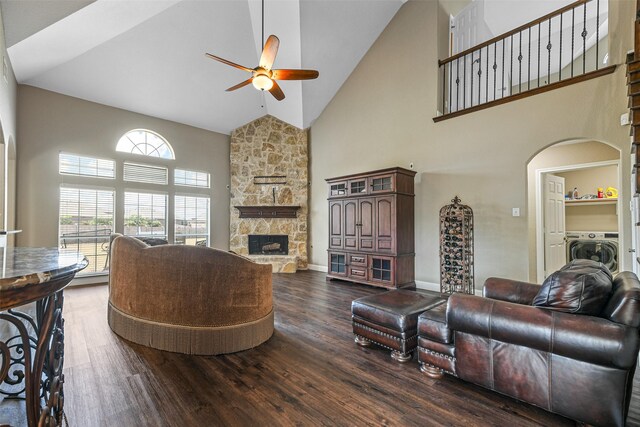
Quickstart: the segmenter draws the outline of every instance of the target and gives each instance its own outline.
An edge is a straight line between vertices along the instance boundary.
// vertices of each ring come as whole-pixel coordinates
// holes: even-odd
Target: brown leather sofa
[[[272,297],[272,266],[256,263],[244,257],[223,251],[199,246],[170,245],[150,246],[132,237],[121,236],[114,239],[111,246],[109,289],[108,322],[114,332],[127,340],[157,349],[190,354],[218,354],[236,352],[257,346],[270,338],[273,332],[274,324]]]
[[[493,278],[487,280],[483,291],[484,297],[462,294],[453,294],[446,305],[424,313],[419,317],[418,332],[418,356],[422,371],[434,378],[440,377],[444,372],[581,422],[598,426],[624,426],[628,411],[639,348],[640,302],[640,281],[631,271],[616,275],[599,315],[574,314],[531,305],[541,289],[539,285],[505,279]]]

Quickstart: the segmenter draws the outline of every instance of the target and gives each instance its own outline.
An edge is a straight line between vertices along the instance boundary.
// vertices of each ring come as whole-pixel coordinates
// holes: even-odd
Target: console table
[[[63,306],[63,290],[78,272],[89,264],[84,255],[56,248],[0,248],[0,326],[10,325],[14,336],[0,336],[0,397],[9,400],[24,400],[28,426],[61,426],[63,417],[63,369],[64,335],[62,312]],[[14,309],[35,301],[35,317]]]

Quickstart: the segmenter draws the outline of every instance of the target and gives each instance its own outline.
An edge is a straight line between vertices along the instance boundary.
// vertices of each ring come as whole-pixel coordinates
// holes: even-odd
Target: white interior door
[[[566,264],[565,217],[565,207],[564,203],[565,186],[565,182],[564,178],[549,174],[544,174],[544,192],[543,196],[544,204],[544,226],[545,272],[544,274],[545,278],[561,267]]]

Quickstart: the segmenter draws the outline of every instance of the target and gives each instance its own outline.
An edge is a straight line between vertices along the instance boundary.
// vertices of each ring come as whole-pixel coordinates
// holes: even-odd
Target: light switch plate
[[[518,208],[512,208],[512,216],[515,217],[519,217],[520,215],[520,209]]]

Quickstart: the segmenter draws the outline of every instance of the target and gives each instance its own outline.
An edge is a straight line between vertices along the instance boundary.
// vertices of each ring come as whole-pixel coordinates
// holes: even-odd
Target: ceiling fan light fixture
[[[257,89],[260,90],[269,90],[272,88],[274,83],[272,79],[271,79],[267,76],[263,74],[262,74],[255,76],[252,81],[253,86]]]

